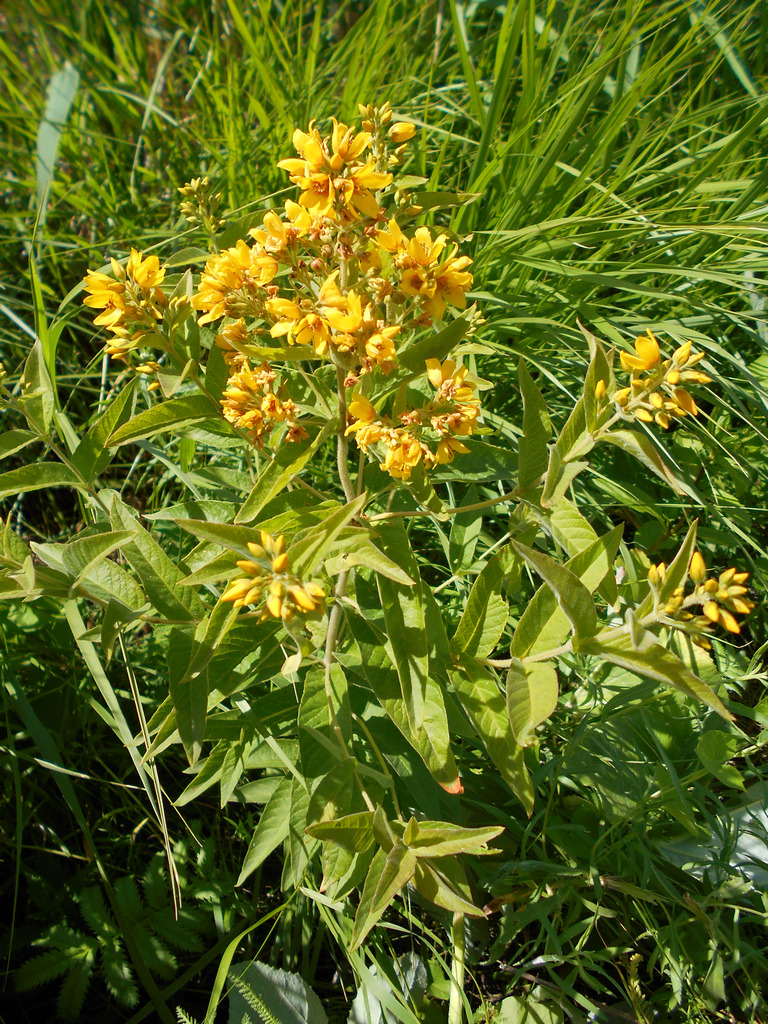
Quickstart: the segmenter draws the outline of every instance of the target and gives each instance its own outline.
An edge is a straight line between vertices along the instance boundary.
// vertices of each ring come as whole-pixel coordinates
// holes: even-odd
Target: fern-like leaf
[[[15,983],[17,990],[25,991],[42,986],[66,973],[70,969],[71,961],[65,950],[53,949],[27,961],[18,968],[15,974]]]
[[[85,997],[92,975],[95,956],[90,955],[77,962],[70,961],[69,971],[62,985],[57,1001],[57,1011],[59,1016],[65,1020],[75,1020],[79,1018]]]
[[[229,980],[233,982],[236,989],[246,1002],[259,1016],[260,1020],[256,1022],[250,1021],[247,1014],[244,1015],[241,1024],[281,1024],[278,1018],[270,1009],[258,993],[246,982],[233,974],[229,974]]]

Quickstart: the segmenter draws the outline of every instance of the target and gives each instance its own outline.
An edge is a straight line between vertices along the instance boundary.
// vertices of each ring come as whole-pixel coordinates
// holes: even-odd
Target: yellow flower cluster
[[[718,625],[735,634],[740,633],[740,626],[735,615],[748,615],[754,609],[754,602],[747,597],[748,589],[744,586],[750,575],[746,572],[739,572],[734,568],[729,568],[716,578],[708,577],[706,564],[700,552],[696,551],[692,556],[687,576],[694,586],[693,591],[686,595],[684,586],[678,586],[666,600],[662,608],[662,613],[692,635],[692,639],[706,650],[712,647],[705,635]],[[666,563],[650,566],[648,577],[652,589],[657,592],[666,579]]]
[[[413,238],[406,237],[394,218],[389,220],[386,230],[379,230],[373,236],[374,245],[380,250],[389,253],[399,274],[397,285],[404,295],[418,300],[429,317],[442,318],[448,305],[462,309],[466,307],[466,291],[471,288],[473,277],[466,269],[472,262],[468,256],[457,257],[458,246],[455,242],[449,245],[446,234],[438,235],[433,241],[429,229],[423,226],[416,229]],[[382,266],[381,257],[374,251],[370,257],[370,262],[380,270]]]
[[[265,361],[257,368],[252,368],[248,360],[239,360],[236,371],[229,379],[221,400],[225,419],[239,428],[246,430],[260,448],[263,437],[271,432],[277,424],[285,422],[289,428],[285,440],[296,441],[308,436],[304,428],[296,423],[298,411],[293,401],[288,398],[281,398],[272,389],[277,375]]]
[[[692,368],[704,357],[703,353],[692,354],[692,345],[690,341],[686,342],[675,351],[671,359],[662,360],[658,341],[649,329],[645,334],[637,338],[634,344],[635,353],[620,352],[621,366],[630,373],[630,386],[616,391],[614,400],[622,412],[644,422],[655,422],[665,429],[669,428],[673,420],[697,415],[699,410],[691,394],[679,385],[683,383],[709,383],[710,379],[706,374]]]
[[[188,345],[174,349],[174,327],[194,311],[200,327],[215,325],[215,342],[231,371],[221,402],[225,419],[246,431],[257,446],[280,423],[287,424],[286,441],[306,436],[296,422],[299,410],[288,396],[274,390],[275,371],[262,359],[325,360],[335,365],[339,382],[351,389],[367,374],[389,374],[397,368],[400,339],[445,317],[448,309],[465,310],[472,282],[471,261],[445,233],[433,233],[425,225],[406,231],[402,226],[419,212],[405,191],[394,192],[392,169],[402,163],[416,126],[395,119],[390,105],[361,106],[362,124],[359,128],[333,118],[325,134],[315,121],[292,134],[296,156],[278,161],[299,190],[298,201],[286,200],[283,209],[265,210],[259,224],[233,245],[209,255],[192,298],[167,299],[160,286],[166,273],[155,256],[144,259],[134,250],[125,268],[112,261],[114,277],[92,273],[86,278],[87,304],[104,310],[95,321],[116,336],[106,350],[123,359],[148,334],[147,344],[165,350],[170,369],[186,375],[190,362]],[[463,369],[433,360],[426,370],[438,395],[426,406],[402,412],[394,423],[385,419],[378,425],[384,468],[394,476],[406,480],[418,463],[430,468],[468,450],[460,439],[474,432],[480,407]],[[189,223],[215,234],[225,224],[215,211],[220,198],[207,178],[196,178],[181,188],[182,210]],[[368,410],[351,427],[364,451],[374,432],[374,419],[364,420]],[[143,352],[136,371],[153,376],[161,365]]]
[[[213,256],[207,261],[200,281],[199,290],[191,302],[194,308],[205,313],[198,321],[201,326],[226,316],[238,318],[244,316],[258,317],[262,315],[265,289],[277,273],[278,264],[275,258],[258,242],[251,246],[241,239],[235,246]]]
[[[290,561],[283,535],[274,538],[261,530],[261,544],[249,542],[247,546],[252,558],[237,561],[238,568],[246,575],[230,582],[222,597],[223,601],[232,602],[235,608],[260,604],[266,593],[265,605],[259,621],[273,617],[289,624],[297,614],[304,617],[315,617],[323,613],[325,593],[321,586],[313,582],[302,581],[290,572]]]
[[[115,337],[107,342],[106,352],[115,358],[124,359],[138,344],[147,333],[156,331],[156,323],[162,319],[169,300],[160,286],[165,278],[165,268],[160,267],[158,257],[153,255],[145,258],[136,249],[132,249],[125,268],[112,257],[110,261],[114,277],[90,270],[85,278],[86,306],[103,310],[94,320],[95,325],[106,327]]]
[[[426,360],[427,377],[436,391],[434,398],[425,406],[400,413],[400,425],[394,425],[388,417],[379,417],[370,401],[358,393],[348,407],[353,420],[345,432],[354,434],[358,447],[365,452],[373,445],[379,445],[385,453],[381,468],[396,479],[408,480],[414,468],[421,463],[428,470],[439,464],[451,463],[456,453],[468,453],[469,449],[459,438],[471,435],[476,428],[480,407],[474,385],[466,381],[467,367],[457,368],[455,361]]]

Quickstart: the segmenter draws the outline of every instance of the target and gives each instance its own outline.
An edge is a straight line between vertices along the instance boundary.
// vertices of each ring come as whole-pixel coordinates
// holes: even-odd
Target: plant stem
[[[455,514],[479,510],[491,507],[495,505],[517,499],[519,495],[516,489],[492,499],[488,499],[484,501],[458,507],[448,507],[441,511],[447,514]],[[411,511],[383,512],[369,517],[370,522],[396,518],[404,518],[425,515],[433,515],[429,510],[413,510]]]
[[[452,953],[451,986],[448,1017],[448,1024],[462,1024],[463,1018],[463,996],[465,969],[465,917],[463,913],[454,913],[452,927]]]
[[[344,383],[344,370],[338,365],[335,370],[337,374],[339,429],[337,435],[337,463],[339,475],[347,503],[355,499],[356,493],[350,477],[348,463],[348,440],[345,433],[347,414],[346,391]]]

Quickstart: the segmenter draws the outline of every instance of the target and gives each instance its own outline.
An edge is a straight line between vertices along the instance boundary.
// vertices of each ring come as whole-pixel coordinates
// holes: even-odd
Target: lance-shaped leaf
[[[36,433],[27,430],[19,429],[12,429],[0,435],[0,459],[4,458],[11,455],[24,448],[33,442],[40,441],[40,436]]]
[[[484,911],[476,906],[465,896],[456,890],[454,881],[446,876],[444,866],[450,862],[442,861],[438,864],[426,859],[419,859],[416,863],[413,880],[414,886],[420,894],[438,906],[453,913],[458,913],[476,917],[486,917]]]
[[[310,669],[306,674],[298,715],[298,728],[302,771],[305,777],[311,779],[325,774],[328,770],[330,756],[338,759],[343,756],[336,737],[331,741],[333,729],[330,717],[325,680],[325,671],[321,665]],[[344,736],[348,736],[350,728],[350,713],[347,681],[341,665],[334,664],[329,675],[330,694],[336,721]]]
[[[596,396],[596,389],[600,381],[604,382],[607,394],[613,391],[614,379],[612,369],[612,352],[611,359],[607,356],[600,340],[581,325],[579,325],[589,345],[591,358],[584,386],[584,410],[587,429],[592,432],[606,420],[612,413],[613,409],[609,402],[603,400],[602,407]]]
[[[587,432],[583,396],[577,402],[557,438],[555,443],[559,453],[565,462],[569,455],[578,445],[579,454],[583,456],[594,446]]]
[[[109,435],[106,441],[107,447],[119,447],[125,444],[151,437],[158,433],[172,429],[176,431],[184,427],[215,417],[216,411],[210,400],[204,395],[195,394],[168,400],[141,412],[127,423],[120,426]]]
[[[593,655],[630,671],[640,676],[672,687],[705,703],[724,719],[732,722],[733,716],[726,709],[720,699],[707,684],[687,668],[677,656],[659,644],[652,643],[639,650],[634,647],[631,637],[626,634],[602,639],[599,635],[583,643],[581,653]]]
[[[546,508],[555,506],[563,499],[572,482],[581,471],[589,466],[589,462],[576,460],[565,462],[556,444],[549,449],[549,459],[541,499],[541,505]]]
[[[376,577],[386,628],[386,648],[398,674],[402,698],[407,712],[412,733],[417,736],[424,727],[426,685],[429,674],[429,649],[425,623],[425,612],[421,582],[415,557],[405,530],[401,523],[384,527],[381,532],[384,552],[403,569],[409,577],[417,581],[414,585],[405,586],[385,577]]]
[[[504,779],[530,816],[533,808],[534,793],[532,783],[524,762],[522,749],[515,739],[508,718],[505,700],[494,677],[487,668],[468,656],[462,654],[460,666],[450,671],[451,680],[457,697],[489,755]]]
[[[199,597],[188,588],[179,588],[178,584],[184,575],[165,553],[162,548],[139,523],[116,493],[112,493],[110,516],[114,530],[126,530],[133,533],[133,539],[121,546],[121,550],[138,575],[147,597],[160,613],[171,619],[192,620],[205,613],[205,607]]]
[[[311,823],[319,821],[332,821],[348,811],[355,792],[354,775],[357,762],[352,756],[335,765],[321,780],[313,792],[311,797],[307,814],[307,821]]]
[[[207,708],[208,686],[207,674],[202,671],[192,671],[192,666],[199,655],[207,624],[204,619],[196,628],[176,626],[172,629],[168,645],[167,662],[170,694],[176,714],[176,725],[189,762],[193,766],[201,755],[204,736]]]
[[[521,616],[512,639],[510,650],[513,657],[522,658],[556,648],[562,644],[567,637],[571,626],[570,620],[560,605],[555,591],[549,585],[544,585],[536,592]],[[566,569],[579,580],[589,593],[594,592],[612,572],[623,529],[620,525],[604,536],[598,538],[571,558],[565,565]]]
[[[316,839],[333,843],[351,852],[358,853],[366,851],[372,844],[374,840],[374,833],[373,824],[374,812],[366,811],[346,815],[331,821],[321,821],[310,824],[306,830],[309,835]]]
[[[328,515],[320,526],[315,527],[308,536],[291,545],[290,554],[291,570],[298,576],[309,577],[318,567],[340,533],[362,510],[367,500],[367,494],[363,494]]]
[[[428,857],[438,858],[457,855],[461,853],[486,854],[497,852],[487,849],[487,844],[504,832],[504,826],[493,826],[482,828],[466,828],[447,822],[424,820],[420,821],[412,820],[415,826],[414,834],[407,839],[408,845],[419,858]]]
[[[452,650],[477,658],[487,657],[494,649],[502,635],[508,619],[508,604],[501,596],[502,583],[509,575],[518,573],[522,562],[512,547],[507,547],[492,557],[475,580],[464,611],[451,643]]]
[[[540,390],[531,377],[521,357],[518,364],[518,377],[524,405],[523,422],[523,431],[519,443],[518,487],[522,492],[540,484],[548,463],[548,444],[552,435],[552,427],[548,411]]]
[[[409,346],[398,351],[398,362],[408,370],[421,374],[425,373],[425,364],[427,359],[434,358],[444,360],[453,350],[466,333],[470,324],[469,316],[476,307],[472,307],[462,315],[455,319],[439,332],[432,332],[422,339]]]
[[[544,553],[512,540],[511,544],[524,560],[536,571],[555,594],[559,605],[572,625],[577,645],[586,638],[594,634],[597,627],[597,616],[593,600],[588,590],[572,572]]]
[[[371,569],[378,575],[384,576],[402,585],[411,586],[416,582],[396,563],[376,547],[369,532],[365,529],[352,527],[345,531],[345,536],[334,545],[334,552],[324,563],[324,570],[334,575],[358,565]]]
[[[265,806],[250,842],[237,883],[239,887],[255,869],[288,837],[290,822],[292,777],[284,776]]]
[[[50,372],[45,360],[41,340],[36,340],[27,358],[21,380],[21,394],[17,400],[21,406],[30,428],[38,435],[47,435],[50,429],[56,404],[55,392]],[[37,283],[36,275],[32,278]]]
[[[188,519],[180,518],[176,520],[177,525],[199,539],[225,547],[231,551],[240,553],[242,557],[252,558],[247,546],[249,542],[261,544],[260,530],[249,527],[226,523],[208,522],[196,519]],[[232,555],[233,565],[235,560]]]
[[[72,463],[91,483],[106,469],[113,457],[115,449],[111,449],[107,444],[107,438],[130,418],[139,381],[138,375],[109,403],[104,411],[93,424],[72,454]]]
[[[620,448],[635,458],[644,467],[671,487],[676,495],[687,495],[696,498],[696,494],[676,475],[670,466],[666,463],[659,450],[648,436],[637,431],[627,430],[613,430],[601,435],[599,439],[604,442]]]
[[[379,850],[371,863],[365,883],[356,915],[350,945],[350,951],[355,951],[383,914],[396,895],[413,876],[416,866],[416,856],[402,843],[398,841],[388,853]]]
[[[74,471],[59,463],[45,462],[25,466],[0,474],[0,498],[11,496],[32,491],[65,486],[76,488],[81,487],[81,479]]]
[[[558,698],[558,680],[554,665],[550,662],[535,662],[524,666],[518,659],[513,659],[507,675],[506,690],[506,702],[509,719],[516,741],[524,747],[533,737],[536,728],[550,717],[556,707]]]
[[[267,503],[283,491],[294,477],[298,475],[337,426],[333,421],[328,421],[314,439],[303,446],[299,444],[285,444],[261,472],[234,521],[239,524],[246,524],[254,521]]]

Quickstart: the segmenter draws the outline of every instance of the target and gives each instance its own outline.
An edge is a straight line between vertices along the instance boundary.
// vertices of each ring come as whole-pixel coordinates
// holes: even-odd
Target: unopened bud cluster
[[[216,214],[221,202],[221,193],[212,194],[210,180],[206,176],[201,178],[195,178],[177,190],[185,198],[180,204],[180,211],[191,226],[203,226],[209,233],[216,234],[222,230],[226,222]]]
[[[686,383],[705,384],[711,381],[706,374],[692,368],[704,357],[703,353],[693,354],[691,341],[686,342],[675,351],[670,359],[662,360],[658,341],[650,330],[637,338],[634,344],[634,353],[620,352],[621,365],[630,375],[630,385],[615,392],[613,400],[625,417],[633,417],[643,422],[654,422],[667,430],[673,420],[698,415],[699,409],[690,393],[680,385]],[[605,382],[599,381],[598,388],[602,385],[602,394],[595,393],[598,400],[605,395]]]
[[[667,573],[666,564],[652,565],[648,572],[648,580],[659,601],[661,613],[677,627],[690,634],[695,642],[704,649],[710,649],[711,645],[705,634],[710,633],[718,625],[735,634],[740,633],[740,625],[735,615],[747,615],[754,609],[754,602],[747,597],[748,591],[745,585],[750,575],[746,572],[739,572],[734,568],[727,569],[717,577],[708,577],[706,564],[700,552],[696,551],[693,555],[688,569],[688,581],[693,584],[693,590],[686,593],[687,586],[681,585],[661,598]]]
[[[306,582],[291,573],[289,556],[283,534],[274,538],[262,530],[260,534],[261,545],[250,541],[247,546],[252,558],[236,561],[238,566],[246,575],[231,581],[222,597],[223,601],[232,602],[235,608],[265,604],[259,621],[271,618],[280,619],[284,623],[290,623],[296,616],[317,617],[323,613],[325,593],[322,587],[311,581]]]

